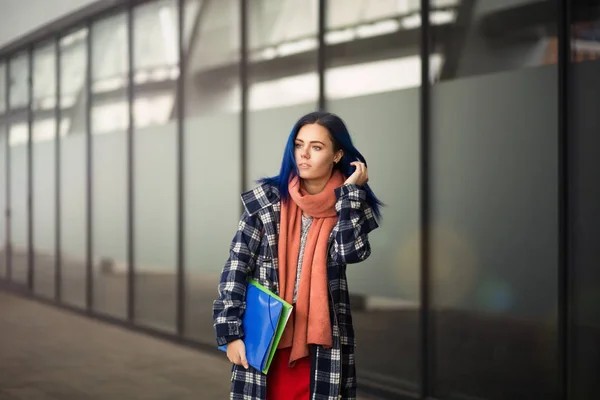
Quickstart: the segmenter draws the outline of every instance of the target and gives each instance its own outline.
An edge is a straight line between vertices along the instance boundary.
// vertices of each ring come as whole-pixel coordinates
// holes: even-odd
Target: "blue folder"
[[[246,309],[242,318],[242,323],[245,334],[243,340],[246,350],[246,357],[249,365],[265,374],[267,373],[284,329],[292,310],[293,306],[286,302],[278,296],[254,280],[249,281],[246,293]],[[226,353],[226,344],[218,348]]]

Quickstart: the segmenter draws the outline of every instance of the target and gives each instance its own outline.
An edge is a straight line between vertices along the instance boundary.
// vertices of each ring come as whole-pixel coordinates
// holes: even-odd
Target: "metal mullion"
[[[558,280],[558,364],[558,398],[566,400],[570,398],[572,386],[571,361],[572,325],[573,290],[571,290],[572,278],[569,271],[571,250],[569,203],[569,141],[574,136],[569,136],[571,97],[571,59],[570,31],[571,17],[571,5],[569,0],[561,1],[557,2],[558,48],[558,170],[558,257],[559,261]]]
[[[32,293],[34,290],[34,270],[35,266],[34,257],[34,234],[33,229],[34,225],[33,194],[33,131],[33,73],[34,53],[32,45],[28,50],[28,96],[27,119],[28,130],[27,151],[27,199],[28,251],[27,274],[27,284],[28,288]]]
[[[248,35],[249,31],[248,16],[248,4],[246,0],[240,0],[240,52],[240,95],[241,106],[240,119],[240,156],[241,160],[240,165],[240,192],[246,191],[247,171],[247,147],[248,125],[248,112],[249,73],[248,56]],[[243,211],[243,205],[240,204],[240,210]]]
[[[134,115],[133,111],[134,93],[134,60],[133,56],[134,36],[134,31],[133,4],[130,5],[127,11],[128,69],[128,81],[127,90],[128,112],[127,147],[127,212],[128,218],[127,229],[128,259],[127,282],[127,319],[133,323],[135,319],[135,302],[136,298],[135,293],[135,281],[136,277],[135,272],[135,214],[134,159]]]
[[[430,61],[429,63],[431,37],[429,16],[430,12],[429,0],[421,0],[421,58],[420,116],[420,222],[420,256],[421,260],[420,289],[420,311],[421,397],[425,399],[433,396],[433,367],[434,369],[432,319],[430,301],[430,289],[431,285],[430,268],[430,234],[429,230],[430,224],[430,145],[430,109],[431,105],[430,98],[431,84],[429,78]]]
[[[93,230],[93,165],[92,140],[93,140],[91,119],[92,99],[92,38],[93,34],[92,23],[91,21],[87,23],[88,34],[86,39],[87,47],[86,58],[87,56],[85,87],[85,115],[86,119],[85,123],[86,129],[86,225],[86,307],[90,312],[93,308]]]
[[[185,171],[185,134],[184,129],[185,107],[184,108],[185,95],[184,91],[185,85],[185,66],[184,29],[184,12],[185,0],[178,0],[178,27],[179,71],[177,90],[177,202],[177,292],[176,319],[177,333],[182,337],[185,333],[186,296],[185,277]]]
[[[8,282],[12,282],[12,221],[11,198],[11,157],[10,134],[10,60],[7,59],[5,71],[5,85],[6,123],[5,127],[6,141],[6,170],[5,174],[6,180],[6,193],[5,220],[6,237],[5,241],[6,261],[6,278]]]
[[[318,79],[319,84],[318,89],[318,106],[319,110],[325,110],[326,106],[325,79],[326,57],[326,45],[325,41],[326,25],[327,0],[319,0],[318,7],[318,52],[317,57]]]
[[[61,241],[61,185],[60,181],[61,177],[61,137],[60,133],[61,125],[62,112],[60,103],[61,99],[61,58],[60,37],[56,37],[55,44],[55,53],[56,57],[55,64],[55,76],[56,80],[55,87],[55,116],[56,120],[55,143],[55,283],[55,301],[60,302],[62,298],[62,268]]]

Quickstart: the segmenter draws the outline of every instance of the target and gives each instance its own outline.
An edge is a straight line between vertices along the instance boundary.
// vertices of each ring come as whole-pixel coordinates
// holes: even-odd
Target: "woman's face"
[[[295,159],[301,180],[323,180],[327,181],[331,176],[334,163],[339,162],[343,154],[342,150],[334,151],[334,146],[327,129],[316,123],[305,125],[300,129],[295,140]]]

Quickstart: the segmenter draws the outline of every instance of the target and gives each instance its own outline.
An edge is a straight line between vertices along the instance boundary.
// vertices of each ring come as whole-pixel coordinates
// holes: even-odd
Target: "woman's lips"
[[[297,166],[302,169],[306,169],[310,168],[310,165],[306,163],[302,163]]]

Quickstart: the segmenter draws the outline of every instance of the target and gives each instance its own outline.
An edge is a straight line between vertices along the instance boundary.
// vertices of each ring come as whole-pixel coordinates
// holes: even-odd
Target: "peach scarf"
[[[296,278],[301,236],[302,212],[313,218],[305,246],[301,272],[295,308],[295,318],[289,320],[280,342],[278,348],[291,348],[290,364],[301,358],[309,356],[309,343],[332,347],[332,335],[328,301],[327,258],[327,249],[330,234],[338,219],[335,208],[336,198],[334,190],[344,184],[344,176],[336,170],[322,192],[315,195],[308,194],[301,186],[297,176],[289,184],[290,201],[282,202],[278,247],[280,296],[288,302],[292,303]]]

